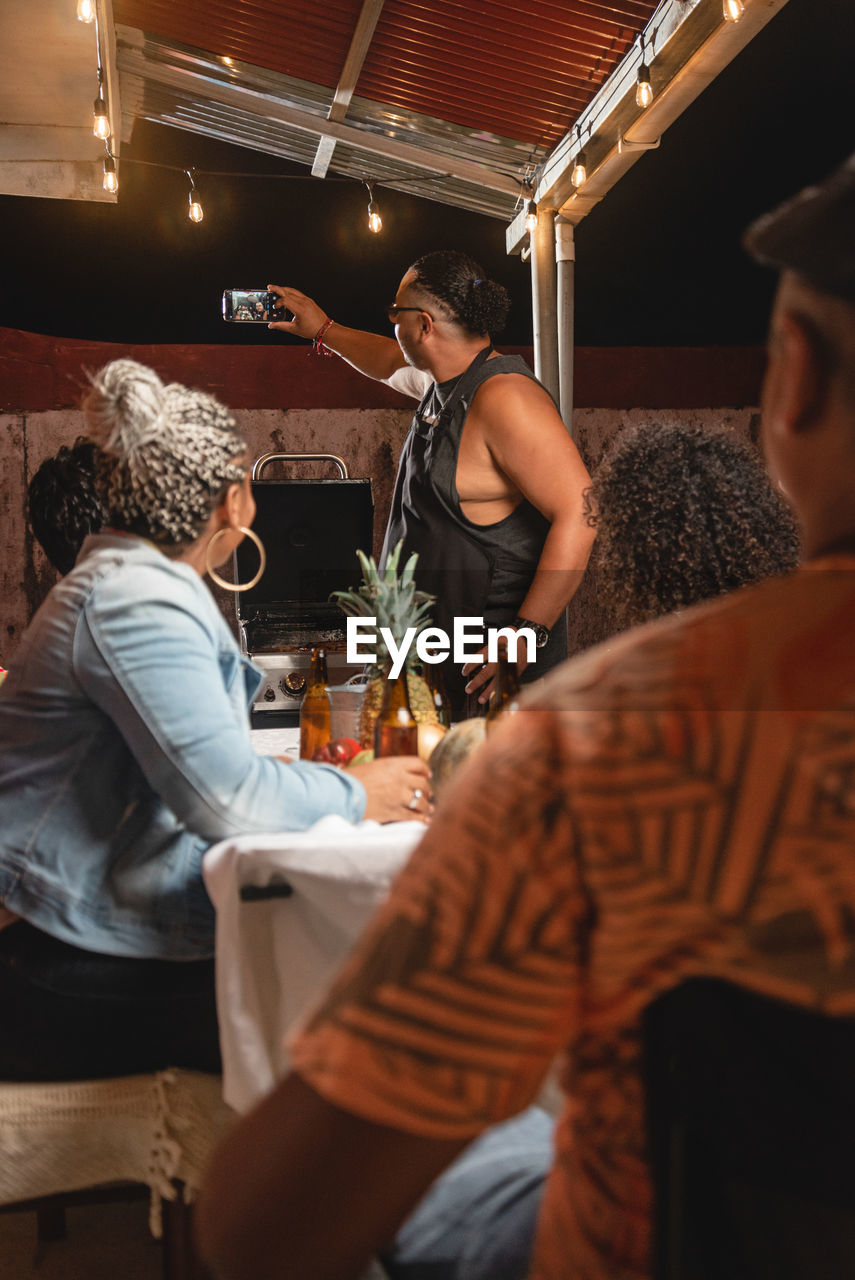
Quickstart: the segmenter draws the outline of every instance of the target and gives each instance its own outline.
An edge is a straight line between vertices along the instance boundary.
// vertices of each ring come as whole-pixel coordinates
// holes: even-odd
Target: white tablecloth
[[[257,755],[267,755],[288,756],[294,759],[299,758],[299,741],[300,735],[298,726],[275,729],[254,729],[250,731],[251,742]]]
[[[217,1000],[223,1062],[224,1100],[237,1110],[245,1110],[266,1093],[287,1068],[284,1036],[322,993],[354,945],[377,906],[385,899],[392,881],[424,833],[423,824],[412,822],[381,825],[368,821],[355,826],[338,817],[327,817],[306,832],[242,837],[218,843],[206,853],[202,872],[216,911]],[[242,900],[240,892],[276,883],[290,885],[293,895],[261,900]]]

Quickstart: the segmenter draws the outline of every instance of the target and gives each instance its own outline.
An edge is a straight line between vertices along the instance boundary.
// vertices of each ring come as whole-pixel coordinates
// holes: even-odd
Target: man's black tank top
[[[485,347],[459,378],[432,384],[415,413],[401,453],[381,560],[403,538],[405,554],[419,552],[415,577],[419,588],[437,596],[432,611],[433,623],[453,636],[454,617],[482,617],[486,626],[498,626],[512,622],[532,580],[550,525],[544,516],[524,498],[506,518],[489,525],[477,525],[463,514],[455,481],[461,437],[474,394],[484,381],[499,374],[516,373],[538,381],[519,355],[490,357],[492,347]],[[562,618],[551,632],[548,645],[537,653],[537,661],[524,672],[524,680],[535,679],[566,657],[566,635]],[[466,701],[460,667],[450,661],[442,668],[455,719],[464,715]]]

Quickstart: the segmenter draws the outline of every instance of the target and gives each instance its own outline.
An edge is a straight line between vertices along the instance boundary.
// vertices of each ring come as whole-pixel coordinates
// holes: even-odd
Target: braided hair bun
[[[453,319],[471,334],[495,336],[504,329],[510,305],[510,297],[502,285],[488,279],[479,264],[465,254],[457,251],[448,250],[432,252],[417,260],[410,269],[415,273],[414,286],[423,288],[452,315]]]
[[[111,362],[92,378],[92,388],[84,404],[90,437],[118,457],[132,457],[157,438],[164,426],[163,413],[166,401],[166,388],[155,371],[130,359],[122,359]]]
[[[235,462],[248,448],[232,415],[214,397],[176,383],[165,385],[153,370],[134,361],[122,358],[109,364],[92,377],[92,387],[83,404],[89,435],[104,449],[101,476],[111,526],[143,536],[165,548],[180,549],[198,538],[229,484],[243,482],[247,468]]]

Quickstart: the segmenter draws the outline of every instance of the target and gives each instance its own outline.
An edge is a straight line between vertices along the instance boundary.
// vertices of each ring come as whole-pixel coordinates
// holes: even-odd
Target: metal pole
[[[560,397],[559,401],[561,414],[569,433],[573,437],[575,309],[574,293],[575,283],[575,251],[574,226],[560,217],[555,220],[555,253],[557,265],[557,329]]]
[[[553,231],[554,211],[550,209],[538,209],[537,226],[531,237],[532,249],[532,298],[535,374],[557,401],[559,397],[559,369],[558,360],[556,268]]]

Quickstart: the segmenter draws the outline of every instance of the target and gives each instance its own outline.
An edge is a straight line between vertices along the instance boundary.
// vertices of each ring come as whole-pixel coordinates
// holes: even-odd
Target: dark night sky
[[[295,179],[198,178],[206,219],[196,226],[187,219],[187,183],[182,174],[124,163],[117,206],[0,196],[0,223],[6,248],[6,283],[0,294],[0,325],[62,336],[129,342],[288,342],[262,328],[225,325],[218,315],[222,287],[253,287],[274,280],[304,289],[344,323],[386,331],[382,310],[410,261],[433,248],[455,247],[470,253],[511,291],[514,303],[504,341],[520,345],[531,342],[530,267],[504,252],[505,223],[376,188],[385,228],[375,237],[366,228],[367,191],[356,182],[308,180],[305,168],[141,120],[122,156],[188,167],[301,175]],[[852,0],[789,0],[788,4],[665,134],[660,149],[646,154],[577,229],[577,342],[581,345],[721,345],[763,342],[772,276],[746,261],[739,247],[740,233],[751,218],[835,166],[855,145],[852,103],[855,7]]]

